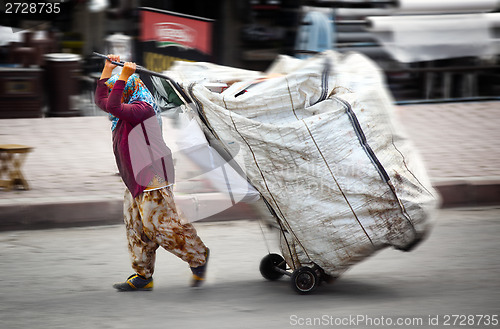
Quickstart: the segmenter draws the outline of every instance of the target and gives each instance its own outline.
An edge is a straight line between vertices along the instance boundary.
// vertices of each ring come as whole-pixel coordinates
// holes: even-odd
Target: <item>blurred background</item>
[[[0,56],[0,186],[4,186],[0,200],[0,222],[3,228],[47,223],[120,222],[123,196],[123,183],[118,175],[112,149],[110,126],[105,113],[94,106],[94,91],[104,62],[92,52],[120,54],[123,60],[137,62],[151,71],[164,72],[176,61],[202,61],[264,72],[280,54],[303,58],[327,50],[362,53],[374,61],[385,75],[387,86],[394,98],[397,116],[423,157],[433,184],[441,194],[444,206],[498,204],[500,187],[500,166],[498,98],[500,94],[500,6],[498,0],[464,0],[444,1],[422,0],[187,0],[183,1],[113,0],[52,0],[33,3],[35,11],[1,0]],[[257,216],[242,202],[222,213],[228,206],[209,180],[202,176],[199,166],[177,152],[177,175],[176,192],[202,212],[217,214],[217,218],[252,218]],[[164,112],[164,138],[171,149],[179,131],[179,123]],[[81,210],[68,213],[68,204]],[[19,189],[9,188],[11,182],[18,183]],[[143,80],[151,87],[151,82],[144,74]]]
[[[210,61],[219,64],[255,70],[265,70],[279,54],[303,57],[328,49],[344,52],[361,52],[375,61],[385,72],[388,86],[398,104],[412,103],[496,99],[500,89],[499,52],[500,18],[498,0],[467,1],[391,0],[214,0],[158,1],[136,0],[55,0],[60,9],[57,15],[40,9],[34,14],[17,12],[2,2],[0,57],[1,104],[0,118],[97,115],[92,96],[103,61],[93,57],[92,52],[117,53],[127,60],[133,60],[151,70],[160,72],[168,69],[174,60]],[[202,43],[188,44],[192,36],[203,37]]]
[[[342,317],[359,314],[375,317],[417,317],[428,320],[452,314],[473,315],[471,328],[498,326],[499,283],[500,219],[500,126],[499,0],[132,0],[36,0],[35,12],[23,12],[7,1],[0,0],[0,223],[0,256],[4,283],[0,292],[0,328],[92,328],[134,328],[175,326],[213,328],[284,328],[292,325],[291,316],[316,317],[324,314]],[[94,104],[94,91],[104,62],[91,52],[120,54],[123,60],[133,60],[152,71],[165,72],[175,60],[204,61],[253,70],[265,71],[280,53],[301,58],[329,49],[343,53],[354,51],[365,54],[381,67],[396,105],[394,111],[425,161],[432,184],[441,195],[444,209],[438,209],[436,227],[428,240],[413,253],[403,254],[389,249],[350,271],[336,284],[322,286],[312,299],[297,295],[289,288],[289,280],[268,283],[258,274],[259,261],[269,250],[257,220],[263,215],[242,201],[233,207],[206,177],[200,176],[200,166],[177,152],[175,192],[179,199],[203,214],[215,214],[204,223],[196,223],[201,236],[213,252],[206,289],[194,292],[185,289],[190,270],[172,255],[159,252],[154,294],[135,296],[110,293],[111,283],[121,279],[130,270],[123,221],[123,183],[117,172],[111,137],[110,122]],[[179,132],[174,120],[163,119],[164,138],[169,147]]]

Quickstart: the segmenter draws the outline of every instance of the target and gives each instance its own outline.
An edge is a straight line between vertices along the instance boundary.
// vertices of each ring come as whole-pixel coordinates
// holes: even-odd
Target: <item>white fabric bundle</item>
[[[500,24],[500,13],[476,13],[474,14],[436,15],[392,16],[368,17],[369,27],[368,29],[396,61],[406,63],[462,57],[492,57],[500,52],[500,42],[494,32]]]
[[[200,105],[208,123],[223,143],[239,143],[239,152],[234,158],[245,170],[251,182],[273,208],[291,238],[289,242],[300,250],[292,250],[293,262],[287,250],[282,250],[291,268],[313,262],[323,268],[327,274],[337,276],[360,260],[387,246],[405,249],[417,242],[428,232],[432,210],[437,206],[436,193],[432,188],[421,159],[395,119],[391,99],[385,88],[381,72],[375,64],[361,54],[340,55],[332,50],[304,60],[283,56],[279,57],[266,74],[273,77],[256,84],[250,83],[264,74],[201,63],[177,63],[167,74],[182,85]],[[234,84],[222,93],[213,93],[197,81],[228,82],[236,76],[249,80]],[[246,87],[246,92],[241,92],[241,86]]]

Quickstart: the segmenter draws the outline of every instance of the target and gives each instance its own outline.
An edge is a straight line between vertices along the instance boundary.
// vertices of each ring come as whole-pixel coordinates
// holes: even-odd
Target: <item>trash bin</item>
[[[81,58],[78,54],[62,53],[45,54],[46,72],[46,86],[49,106],[47,116],[55,116],[59,117],[78,116],[79,114],[78,103],[75,99],[79,92],[78,83],[81,70]]]

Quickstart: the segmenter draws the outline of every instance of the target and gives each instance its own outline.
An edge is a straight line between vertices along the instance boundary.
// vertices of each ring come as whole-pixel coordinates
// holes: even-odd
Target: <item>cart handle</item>
[[[168,81],[174,90],[181,96],[184,101],[185,105],[193,103],[193,102],[190,98],[185,92],[179,84],[169,77],[160,73],[153,71],[147,69],[137,64],[136,68],[136,72],[158,77],[162,78]],[[112,61],[108,56],[95,52],[92,53],[96,56],[105,59],[111,62],[112,64],[123,67],[125,63],[124,61],[116,62],[118,61]]]

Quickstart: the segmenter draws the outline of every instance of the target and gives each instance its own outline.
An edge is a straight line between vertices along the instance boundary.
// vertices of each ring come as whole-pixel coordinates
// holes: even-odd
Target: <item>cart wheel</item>
[[[283,270],[286,270],[286,264],[284,259],[281,255],[277,254],[268,254],[261,260],[259,269],[262,276],[267,279],[272,281],[280,279],[284,274],[279,272],[274,269],[275,265],[276,266]]]
[[[292,288],[300,294],[306,294],[311,292],[315,289],[318,284],[318,277],[315,270],[309,267],[301,267],[293,272],[291,279]]]

